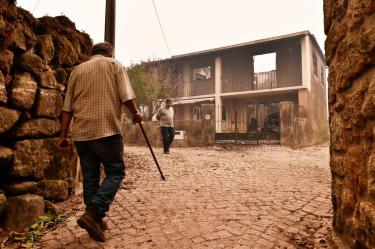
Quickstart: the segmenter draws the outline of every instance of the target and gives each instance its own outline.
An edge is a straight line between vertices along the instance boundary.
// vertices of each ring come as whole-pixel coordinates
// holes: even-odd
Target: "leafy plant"
[[[36,242],[38,241],[39,237],[43,235],[46,228],[48,228],[52,227],[58,223],[66,220],[66,216],[62,215],[58,216],[49,212],[46,215],[38,217],[37,221],[29,227],[25,229],[25,232],[14,237],[13,238],[13,242],[18,242],[29,248],[33,247]]]
[[[176,89],[179,79],[175,70],[174,64],[170,62],[151,61],[147,62],[142,62],[138,64],[133,64],[127,69],[130,81],[132,84],[137,99],[137,103],[144,115],[146,120],[151,120],[152,116],[157,112],[166,97],[174,97],[176,94]]]

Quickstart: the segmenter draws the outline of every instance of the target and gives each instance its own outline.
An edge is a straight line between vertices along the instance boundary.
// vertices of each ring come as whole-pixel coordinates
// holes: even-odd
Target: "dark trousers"
[[[172,127],[161,127],[161,134],[162,132],[163,142],[164,152],[169,152],[169,148],[174,139],[175,133],[174,128]]]
[[[80,161],[83,177],[83,192],[84,200],[87,210],[94,210],[99,217],[104,217],[109,208],[110,204],[112,203],[121,183],[125,176],[125,166],[123,156],[123,151],[124,149],[122,137],[118,135],[111,136],[98,139],[86,141],[76,141],[75,144]],[[100,186],[100,165],[103,164],[106,175]]]

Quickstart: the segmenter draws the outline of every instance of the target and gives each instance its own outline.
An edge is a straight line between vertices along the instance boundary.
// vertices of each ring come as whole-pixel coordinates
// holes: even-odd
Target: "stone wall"
[[[327,62],[329,66],[329,102],[331,141],[330,149],[331,153],[331,159],[330,163],[332,174],[332,200],[334,212],[333,227],[352,248],[375,248],[375,146],[374,142],[375,130],[375,0],[354,0],[344,1],[324,0],[324,23],[327,36],[325,47]]]
[[[198,120],[175,120],[174,123],[176,131],[184,131],[184,139],[175,139],[171,147],[186,147],[209,146],[215,144],[215,123],[214,104],[202,104],[202,119]],[[146,146],[146,143],[139,127],[129,123],[124,125],[124,139],[126,144]],[[162,147],[162,138],[158,120],[149,122],[143,123],[144,128],[146,132],[150,142],[153,147]]]
[[[14,0],[0,0],[0,176],[0,225],[6,224],[7,229],[21,230],[30,224],[36,216],[44,212],[44,200],[59,201],[67,199],[69,192],[73,187],[73,181],[74,177],[71,165],[76,165],[76,157],[73,151],[63,154],[59,153],[55,148],[55,142],[61,128],[59,120],[68,78],[75,66],[87,59],[92,42],[89,36],[76,30],[74,23],[64,16],[35,18],[27,11],[16,7]]]

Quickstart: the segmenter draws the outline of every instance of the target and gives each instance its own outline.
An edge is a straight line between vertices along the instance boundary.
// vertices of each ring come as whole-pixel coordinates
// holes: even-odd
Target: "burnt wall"
[[[55,148],[56,138],[59,134],[61,128],[59,118],[61,112],[69,75],[75,66],[87,59],[92,42],[87,34],[77,31],[74,23],[64,16],[35,18],[26,10],[16,7],[15,1],[9,0],[0,0],[0,177],[0,225],[6,224],[7,229],[22,230],[43,210],[44,200],[59,201],[67,199],[73,187],[73,169],[72,165],[76,165],[76,156],[72,150],[60,154]],[[21,215],[19,210],[24,210]],[[35,210],[29,207],[36,207]]]
[[[371,0],[357,0],[341,1],[324,0],[324,21],[327,38],[325,46],[327,62],[329,66],[329,102],[331,141],[330,149],[331,155],[330,163],[332,174],[332,199],[334,215],[333,225],[335,229],[352,248],[375,248],[375,152],[374,139],[375,131],[374,127],[375,123],[375,2]]]
[[[183,131],[184,135],[183,139],[175,139],[171,147],[186,147],[209,146],[215,144],[215,121],[214,104],[201,104],[202,115],[202,119],[196,120],[174,120],[174,126],[176,131]],[[130,123],[124,125],[124,140],[126,144],[146,146],[146,143],[139,127]],[[162,138],[159,123],[159,121],[151,121],[143,124],[151,145],[155,147],[162,147]]]

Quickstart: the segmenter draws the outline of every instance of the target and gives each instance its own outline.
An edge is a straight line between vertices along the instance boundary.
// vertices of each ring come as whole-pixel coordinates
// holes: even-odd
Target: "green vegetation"
[[[38,217],[37,221],[32,225],[30,227],[26,228],[24,233],[18,235],[12,238],[12,241],[21,243],[24,247],[30,248],[33,247],[40,237],[41,236],[43,235],[46,228],[50,228],[54,226],[58,223],[66,220],[66,216],[62,215],[58,216],[48,212],[47,215]]]
[[[157,112],[164,99],[167,97],[172,97],[176,96],[176,90],[178,79],[174,71],[175,69],[173,64],[168,62],[144,62],[132,65],[127,69],[130,81],[131,82],[137,98],[137,103],[144,115],[146,121],[151,120],[152,116]]]

